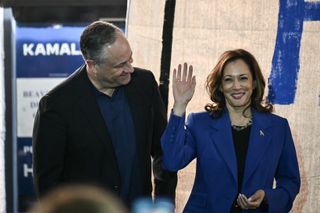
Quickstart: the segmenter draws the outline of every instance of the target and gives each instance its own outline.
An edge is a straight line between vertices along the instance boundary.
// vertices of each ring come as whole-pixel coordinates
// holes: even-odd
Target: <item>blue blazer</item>
[[[190,114],[185,125],[185,117],[179,117],[171,114],[168,125],[161,139],[161,143],[164,154],[163,163],[164,168],[173,171],[177,171],[188,165],[193,159],[197,158],[196,174],[193,188],[188,201],[183,212],[198,213],[226,213],[230,212],[233,201],[236,199],[238,190],[237,165],[230,120],[227,110],[225,110],[220,118],[212,118],[208,112],[194,113]],[[267,198],[269,207],[268,212],[282,213],[283,212],[289,212],[300,187],[300,178],[298,165],[295,148],[289,126],[287,120],[270,113],[260,113],[253,110],[253,121],[251,129],[248,149],[242,186],[242,193],[249,197],[259,189],[263,189]],[[247,212],[263,212],[258,208],[257,210]],[[273,187],[274,180],[276,180],[276,185]]]

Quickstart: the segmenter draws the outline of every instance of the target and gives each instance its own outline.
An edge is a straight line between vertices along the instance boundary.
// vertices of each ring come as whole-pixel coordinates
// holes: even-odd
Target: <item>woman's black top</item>
[[[241,193],[241,189],[242,185],[244,172],[245,168],[245,162],[249,143],[249,139],[250,135],[251,125],[249,125],[243,129],[235,128],[233,126],[232,131],[233,141],[234,145],[237,162],[238,180],[238,192],[230,212],[233,213],[240,213],[242,212],[241,208],[237,206],[236,200],[239,193]]]
[[[249,142],[251,126],[251,122],[247,127],[243,128],[236,127],[236,128],[232,127],[232,133],[234,146],[237,160],[238,176],[238,192],[234,200],[234,202],[231,208],[230,213],[242,213],[241,209],[237,204],[236,200],[239,193],[241,193],[242,187],[243,178],[245,169],[245,163]],[[268,210],[268,202],[266,197],[265,196],[259,208],[262,211],[267,212]]]

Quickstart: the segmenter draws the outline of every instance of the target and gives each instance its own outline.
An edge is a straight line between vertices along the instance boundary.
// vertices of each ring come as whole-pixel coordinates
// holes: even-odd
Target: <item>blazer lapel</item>
[[[213,142],[217,149],[221,155],[221,156],[225,161],[231,173],[234,178],[235,182],[237,182],[237,165],[235,152],[233,143],[230,120],[228,114],[225,110],[224,112],[219,119],[217,119],[212,125],[215,131],[212,134],[212,136]]]
[[[140,98],[144,99],[143,98],[141,93],[140,95],[138,88],[134,79],[133,78],[129,85],[125,87],[125,92],[130,109],[132,115],[132,119],[135,131],[136,141],[137,155],[141,158],[141,162],[143,162],[143,157],[142,153],[147,153],[147,147],[143,142],[145,141],[144,136],[148,134],[144,131],[147,131],[146,126],[144,126],[143,119],[148,114],[146,109],[144,107],[146,106],[141,104]],[[134,77],[134,74],[131,76]]]
[[[263,114],[257,112],[253,112],[253,124],[252,124],[250,136],[248,149],[246,159],[245,171],[244,176],[243,183],[245,183],[250,177],[253,173],[256,168],[259,164],[264,153],[266,151],[270,141],[271,137],[269,133],[268,128],[271,127],[271,123],[267,116]]]

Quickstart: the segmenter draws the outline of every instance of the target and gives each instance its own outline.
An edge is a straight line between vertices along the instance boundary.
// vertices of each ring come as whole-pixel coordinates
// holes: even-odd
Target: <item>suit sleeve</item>
[[[265,189],[266,196],[268,201],[269,212],[289,212],[292,207],[293,202],[300,189],[300,177],[298,163],[295,149],[294,144],[289,126],[287,121],[285,121],[285,140],[279,162],[275,177],[276,181],[276,189]]]
[[[172,113],[170,117],[168,125],[161,139],[161,143],[164,154],[164,158],[163,162],[164,168],[165,168],[171,171],[177,171],[185,167],[195,158],[196,154],[196,148],[193,137],[191,133],[190,126],[194,124],[193,113],[188,116],[186,127],[185,124],[185,116],[181,117],[177,116]]]
[[[56,186],[61,178],[64,165],[65,142],[66,140],[66,125],[61,116],[52,106],[49,101],[49,97],[47,95],[40,101],[38,110],[35,119],[33,131],[32,146],[33,144],[33,171],[35,188],[38,196],[42,196],[46,193],[51,189]]]
[[[165,128],[167,123],[167,119],[165,107],[161,98],[155,79],[153,77],[153,93],[152,97],[153,99],[152,104],[152,108],[154,117],[153,122],[153,138],[151,154],[153,159],[153,170],[155,190],[154,193],[156,197],[166,197],[174,201],[175,199],[175,193],[177,182],[177,173],[164,170],[162,166],[163,154],[160,143],[160,138]]]

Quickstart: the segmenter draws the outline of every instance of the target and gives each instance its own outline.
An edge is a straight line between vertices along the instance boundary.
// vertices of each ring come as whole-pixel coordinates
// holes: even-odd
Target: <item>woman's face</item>
[[[248,66],[242,59],[238,59],[227,63],[224,69],[221,86],[220,90],[224,94],[226,105],[228,109],[238,110],[242,110],[250,105],[251,97],[253,92],[254,86],[253,78]]]

